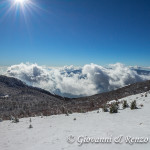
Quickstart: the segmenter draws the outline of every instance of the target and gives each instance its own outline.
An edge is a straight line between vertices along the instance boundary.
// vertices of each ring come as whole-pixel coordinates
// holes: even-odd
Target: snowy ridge
[[[79,136],[98,137],[108,137],[112,136],[112,138],[122,135],[124,139],[126,136],[137,137],[145,137],[150,138],[150,92],[148,92],[127,97],[119,100],[120,102],[126,99],[129,104],[132,100],[136,100],[139,109],[131,110],[129,107],[123,110],[120,103],[120,108],[118,113],[114,114],[110,114],[109,112],[102,112],[102,109],[99,109],[99,113],[95,111],[84,113],[75,113],[68,116],[64,115],[58,115],[46,117],[36,117],[32,118],[32,122],[33,128],[31,129],[28,128],[30,123],[28,118],[20,119],[20,122],[16,124],[10,121],[6,121],[0,122],[0,148],[3,150],[47,150],[51,149],[58,150],[92,150],[90,149],[97,150],[101,149],[106,150],[114,150],[118,149],[125,150],[149,150],[150,146],[150,142],[144,144],[134,143],[132,146],[128,143],[123,142],[122,144],[116,144],[112,142],[111,144],[104,143],[94,144],[90,143],[81,145],[80,147],[78,142],[76,141],[71,144],[67,142],[67,137],[71,135],[75,137],[75,141]],[[140,107],[142,103],[143,107]]]

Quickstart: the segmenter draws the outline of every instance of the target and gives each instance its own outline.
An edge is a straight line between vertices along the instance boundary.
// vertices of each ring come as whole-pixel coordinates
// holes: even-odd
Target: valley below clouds
[[[8,76],[17,78],[29,85],[41,88],[47,90],[52,93],[55,94],[67,97],[75,97],[88,96],[117,89],[133,83],[142,81],[146,80],[150,80],[150,71],[139,69],[136,67],[129,67],[124,65],[120,63],[112,64],[105,67],[99,65],[93,64],[87,64],[82,67],[68,66],[61,67],[57,68],[52,67],[40,66],[36,64],[26,63],[21,63],[21,64],[9,66],[10,67],[0,67],[0,74]]]

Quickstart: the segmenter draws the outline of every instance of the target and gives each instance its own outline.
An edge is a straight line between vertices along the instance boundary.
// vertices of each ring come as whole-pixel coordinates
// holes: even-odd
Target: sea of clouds
[[[26,64],[22,63],[21,64],[15,65],[8,67],[1,67],[0,70],[0,74],[1,74],[17,78],[25,82],[26,84],[41,88],[42,88],[51,92],[52,93],[58,94],[62,96],[71,97],[87,96],[96,94],[116,89],[139,81],[150,80],[150,72],[145,72],[143,73],[138,71],[132,67],[132,68],[124,65],[120,63],[113,64],[106,67],[94,64],[89,64],[82,66],[84,67],[67,66],[59,68],[55,68],[42,66],[35,64],[26,63]]]

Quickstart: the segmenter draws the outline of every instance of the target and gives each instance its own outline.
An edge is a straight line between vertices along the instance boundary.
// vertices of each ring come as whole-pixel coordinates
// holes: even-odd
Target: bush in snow
[[[110,113],[118,113],[118,103],[112,103],[110,106]]]
[[[108,112],[108,109],[106,104],[105,105],[104,104],[102,108],[103,112]]]
[[[131,102],[131,107],[130,105],[131,110],[136,109],[137,109],[137,107],[136,100],[135,100]]]
[[[18,123],[19,122],[19,118],[15,117],[17,118],[14,118],[12,122],[14,123]]]
[[[41,113],[41,118],[43,118],[43,113]]]
[[[124,109],[128,107],[129,107],[129,106],[126,100],[124,100],[122,105],[123,109]]]
[[[79,113],[85,113],[86,111],[81,108],[80,110],[79,108]]]
[[[31,124],[32,121],[30,117],[29,123],[30,121],[29,129],[33,128],[33,126]]]
[[[34,127],[30,124],[29,127],[30,129]]]
[[[141,104],[139,105],[142,107],[145,105]]]
[[[15,120],[15,117],[11,115],[10,118],[11,121]]]
[[[121,102],[117,101],[116,100],[116,105],[119,109],[119,103]]]
[[[15,118],[15,122],[18,123],[19,122],[19,118]]]
[[[68,110],[68,113],[71,114],[73,113],[72,110]]]
[[[66,112],[66,116],[69,116],[69,114],[67,110]]]

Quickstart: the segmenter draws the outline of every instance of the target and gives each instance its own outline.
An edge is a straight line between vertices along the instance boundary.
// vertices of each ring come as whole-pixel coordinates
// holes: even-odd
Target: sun
[[[25,5],[26,4],[30,1],[28,0],[15,0],[15,4]]]
[[[28,24],[28,19],[31,15],[32,17],[36,14],[38,14],[42,11],[46,11],[40,7],[36,0],[3,0],[4,2],[2,3],[1,0],[0,1],[0,7],[1,9],[1,4],[2,4],[6,7],[4,7],[5,9],[4,10],[5,12],[3,18],[4,18],[10,14],[12,14],[14,18],[15,19],[20,17],[22,19],[20,20],[25,20],[25,23]],[[0,20],[1,22],[1,17]]]

